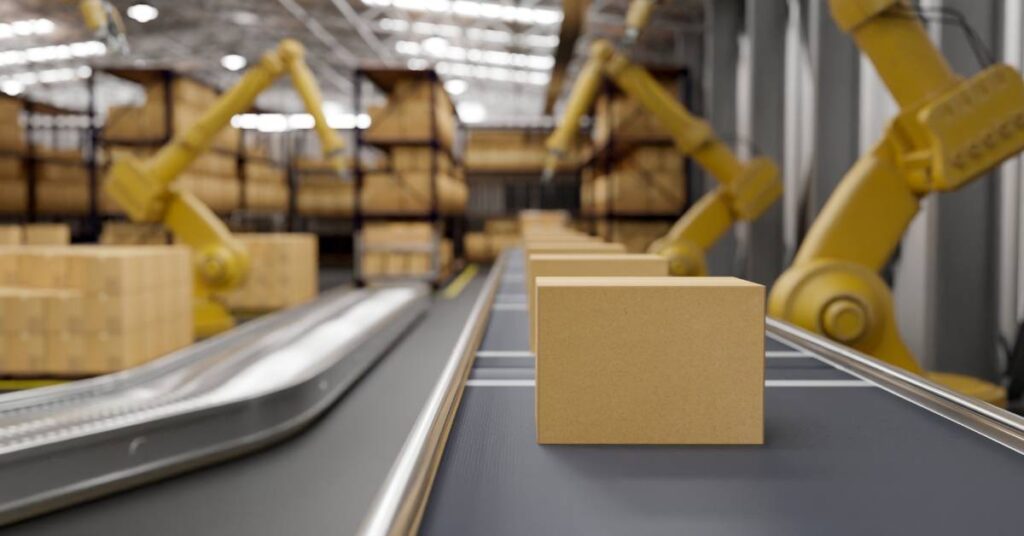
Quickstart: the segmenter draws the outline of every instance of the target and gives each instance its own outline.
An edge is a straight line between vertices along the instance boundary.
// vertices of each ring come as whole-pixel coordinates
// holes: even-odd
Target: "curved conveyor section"
[[[301,429],[339,397],[428,309],[429,291],[422,285],[405,285],[372,290],[334,291],[307,305],[258,319],[224,334],[135,369],[74,383],[0,397],[0,524],[5,524],[234,456],[265,446]]]

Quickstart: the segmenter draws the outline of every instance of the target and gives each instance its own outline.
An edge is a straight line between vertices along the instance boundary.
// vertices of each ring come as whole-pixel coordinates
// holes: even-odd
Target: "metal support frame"
[[[808,21],[808,38],[813,74],[813,106],[812,159],[798,232],[801,239],[838,183],[859,156],[859,76],[860,54],[850,37],[839,29],[832,18],[827,0],[809,0],[807,13]]]
[[[743,0],[705,0],[704,5],[705,20],[703,73],[702,88],[705,116],[714,130],[727,139],[737,137],[737,67],[739,48],[737,37],[741,30],[743,19]],[[737,244],[734,232],[727,232],[707,253],[709,274],[731,274],[735,272],[735,253]],[[715,186],[714,179],[704,176],[702,192],[711,190]],[[690,194],[694,199],[699,193],[694,192]]]
[[[785,1],[746,0],[744,18],[751,53],[749,66],[750,86],[749,121],[752,145],[762,154],[781,163],[784,159],[785,47],[788,11]],[[748,236],[746,248],[744,277],[769,286],[783,269],[782,205],[777,203],[763,213],[761,217],[746,225]]]
[[[997,301],[995,280],[997,275],[996,241],[998,204],[998,185],[993,174],[957,191],[936,196],[932,203],[936,236],[928,242],[934,245],[931,262],[934,267],[933,350],[933,365],[936,369],[962,373],[989,379],[997,379]],[[942,6],[955,9],[965,16],[969,25],[983,38],[990,49],[997,50],[1001,9],[998,2],[979,2],[975,0],[942,0]],[[954,25],[937,27],[940,48],[957,72],[968,76],[979,71],[979,63],[965,39],[964,32]]]

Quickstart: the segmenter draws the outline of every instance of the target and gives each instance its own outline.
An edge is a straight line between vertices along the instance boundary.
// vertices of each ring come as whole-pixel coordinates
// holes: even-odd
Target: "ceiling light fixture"
[[[448,13],[467,18],[489,19],[526,24],[545,25],[552,25],[562,22],[563,14],[560,10],[545,8],[536,8],[486,2],[463,0],[362,0],[364,5],[375,7],[392,7],[409,11],[424,12]]]
[[[452,79],[445,82],[444,86],[447,92],[453,96],[457,96],[462,94],[466,91],[468,87],[468,83],[464,80],[460,79]]]
[[[131,19],[137,22],[144,24],[156,19],[159,15],[158,9],[151,5],[143,3],[135,4],[127,8],[126,15]]]
[[[481,103],[472,101],[458,104],[457,109],[460,121],[469,124],[482,122],[486,119],[487,115],[485,107]]]
[[[16,21],[8,23],[0,23],[0,39],[6,39],[10,38],[50,34],[55,30],[55,25],[50,19],[40,18],[38,19],[32,19]]]
[[[394,49],[400,54],[412,56],[429,56],[437,59],[463,62],[478,63],[499,66],[505,66],[543,71],[550,70],[554,64],[553,56],[512,53],[502,51],[460,47],[447,45],[443,38],[430,38],[421,43],[410,41],[397,41]],[[437,39],[444,43],[443,45]]]
[[[223,68],[233,72],[243,70],[247,65],[247,60],[243,56],[236,54],[229,54],[222,57],[220,62]]]
[[[39,63],[105,55],[107,51],[105,44],[99,41],[88,41],[68,44],[33,47],[25,49],[0,51],[0,66],[22,65],[30,63]]]

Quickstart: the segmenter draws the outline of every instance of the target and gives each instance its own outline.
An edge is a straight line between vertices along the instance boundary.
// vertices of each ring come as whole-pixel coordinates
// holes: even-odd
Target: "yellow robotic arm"
[[[231,289],[243,281],[249,269],[249,256],[241,243],[234,239],[225,224],[192,194],[177,187],[173,182],[200,154],[206,151],[216,134],[228,124],[233,116],[250,109],[257,96],[285,73],[290,74],[292,81],[314,119],[323,151],[340,172],[342,164],[341,153],[343,143],[338,135],[328,127],[322,110],[320,93],[315,80],[304,60],[304,48],[297,41],[286,39],[275,49],[266,54],[190,128],[177,136],[146,162],[128,155],[115,159],[104,183],[104,188],[133,221],[162,222],[175,236],[177,240],[193,248],[196,280],[196,331],[199,336],[208,336],[232,327],[234,322],[224,307],[213,299],[213,294]]]
[[[124,23],[119,11],[106,0],[81,0],[78,5],[86,26],[99,39],[115,52],[126,54],[129,50]]]
[[[629,46],[637,41],[642,30],[649,23],[654,8],[659,0],[632,0],[628,8],[625,18],[625,29],[623,37],[623,44]]]
[[[643,68],[633,64],[606,41],[600,40],[592,46],[589,59],[581,72],[571,93],[563,118],[546,143],[550,153],[556,157],[565,153],[578,128],[579,120],[596,96],[603,74],[658,118],[670,133],[679,152],[689,156],[719,182],[720,186],[705,196],[680,218],[665,237],[652,244],[651,251],[669,257],[672,274],[686,276],[703,275],[707,272],[705,253],[737,220],[748,221],[755,219],[781,195],[781,185],[776,165],[768,158],[754,158],[747,162],[740,162],[729,148],[715,136],[707,122],[691,114]]]
[[[957,189],[1024,148],[1024,82],[1019,74],[1007,65],[995,65],[966,80],[956,75],[927,36],[925,29],[902,0],[830,0],[832,14],[840,27],[851,34],[858,47],[868,56],[901,108],[880,142],[847,173],[812,226],[791,266],[776,282],[769,297],[769,313],[911,371],[923,372],[898,333],[890,291],[878,273],[894,252],[925,194]],[[997,386],[963,376],[933,373],[929,377],[959,391],[996,403],[1005,403],[1005,392]]]

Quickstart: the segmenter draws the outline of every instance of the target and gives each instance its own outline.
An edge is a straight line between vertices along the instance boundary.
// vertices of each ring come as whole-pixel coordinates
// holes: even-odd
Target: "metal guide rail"
[[[84,381],[0,397],[0,524],[5,524],[261,448],[300,430],[342,394],[381,357],[429,306],[429,289],[423,285],[406,285],[370,290],[328,292],[309,304],[257,319],[231,331],[135,369]]]
[[[536,443],[534,419],[534,358],[529,349],[522,251],[509,251],[502,257],[483,291],[431,399],[418,420],[362,528],[362,535],[423,534],[760,534],[971,533],[980,527],[997,534],[1019,532],[1018,521],[1013,514],[1024,472],[1024,418],[959,395],[920,378],[785,323],[767,319],[765,412],[766,444],[761,446],[542,446]]]

